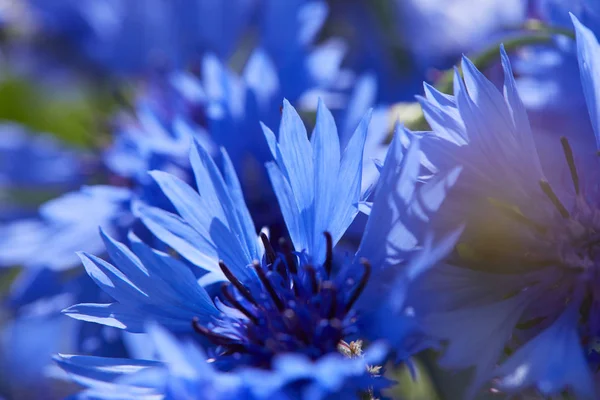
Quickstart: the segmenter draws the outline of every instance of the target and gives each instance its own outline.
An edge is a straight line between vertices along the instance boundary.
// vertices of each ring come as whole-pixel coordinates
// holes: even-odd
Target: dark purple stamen
[[[356,301],[362,293],[367,284],[370,277],[371,272],[372,268],[370,264],[366,259],[362,258],[360,261],[363,266],[364,270],[363,274],[358,284],[354,290],[347,303],[344,311],[347,313],[350,311]]]
[[[230,284],[226,282],[222,284],[221,289],[222,293],[232,306],[241,312],[249,319],[254,323],[257,324],[259,319],[254,315],[236,299],[233,293],[229,290]]]
[[[259,235],[265,249],[265,255],[266,263],[268,264],[272,264],[275,262],[276,258],[276,254],[268,238],[265,233],[261,232],[260,235]]]
[[[562,203],[560,201],[556,195],[548,182],[544,180],[540,180],[539,184],[542,190],[550,200],[559,212],[563,218],[569,218],[569,213]]]
[[[275,263],[275,270],[282,278],[284,282],[289,281],[290,277],[288,274],[288,271],[283,261],[279,260],[279,261]],[[293,279],[293,277],[290,278]]]
[[[306,271],[308,275],[310,280],[311,288],[313,294],[317,294],[319,290],[319,287],[316,274],[316,269],[315,271],[314,267],[309,265],[305,267],[305,271]]]
[[[328,277],[331,277],[331,274],[333,262],[333,243],[331,234],[328,232],[324,232],[324,235],[326,239],[326,257],[323,266],[326,272]]]
[[[287,324],[291,330],[297,333],[302,342],[309,345],[310,340],[299,321],[299,320],[295,312],[291,309],[286,309],[283,313],[284,318],[287,322]]]
[[[321,285],[321,292],[329,292],[330,302],[329,313],[328,311],[327,319],[332,319],[335,317],[337,309],[337,294],[338,292],[336,287],[333,282],[329,281],[324,281]]]
[[[579,179],[575,163],[572,149],[566,137],[561,137],[561,142],[563,149],[563,151],[569,167],[576,194],[580,193]]]
[[[267,276],[265,272],[259,263],[255,261],[253,264],[253,266],[260,280],[264,287],[267,291],[279,311],[283,311],[285,308],[283,303],[277,294],[271,282]]]
[[[287,241],[283,238],[279,239],[279,244],[283,253],[289,270],[293,275],[297,274],[297,268],[295,256],[293,253],[292,249]]]
[[[219,265],[222,271],[226,277],[240,293],[245,299],[257,307],[258,304],[252,296],[250,292],[233,274],[221,259]]]
[[[326,247],[325,262],[321,265],[307,265],[305,256],[298,257],[288,243],[283,242],[277,254],[268,242],[266,235],[260,235],[266,251],[262,264],[257,261],[252,263],[256,274],[251,282],[242,283],[223,262],[218,264],[229,281],[221,285],[223,303],[239,312],[231,313],[226,310],[219,316],[213,318],[210,327],[202,326],[196,317],[192,322],[193,329],[216,346],[219,357],[241,354],[245,363],[257,367],[269,368],[274,356],[281,353],[300,352],[314,359],[328,353],[337,351],[338,344],[347,336],[355,332],[354,325],[358,315],[351,309],[365,288],[371,273],[371,265],[365,260],[360,260],[365,270],[359,280],[349,276],[332,279],[333,259],[333,242],[331,234],[325,233]]]

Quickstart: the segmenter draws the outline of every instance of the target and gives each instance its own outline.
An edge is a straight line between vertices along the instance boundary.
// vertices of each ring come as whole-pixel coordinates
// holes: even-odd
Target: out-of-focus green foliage
[[[21,271],[19,268],[8,268],[3,270],[1,275],[0,273],[0,294],[6,294],[11,284],[18,276]],[[0,295],[0,299],[2,296]]]
[[[416,371],[416,380],[412,377],[408,367],[404,366],[395,370],[388,372],[388,378],[399,382],[387,395],[395,399],[404,400],[440,400],[430,376],[427,370],[424,366],[417,358],[413,360]]]
[[[116,101],[111,91],[97,86],[81,89],[75,92],[71,89],[61,90],[60,86],[37,85],[33,80],[10,75],[0,80],[0,120],[21,123],[36,132],[48,132],[74,146],[91,147],[102,141],[102,136],[107,134],[106,120],[114,108]]]

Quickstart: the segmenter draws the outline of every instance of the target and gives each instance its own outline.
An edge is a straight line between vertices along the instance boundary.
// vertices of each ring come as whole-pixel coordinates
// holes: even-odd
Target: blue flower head
[[[361,329],[359,322],[364,309],[374,311],[372,304],[358,308],[362,293],[377,282],[372,271],[386,268],[388,277],[394,277],[402,284],[392,289],[383,285],[389,295],[385,302],[398,315],[403,314],[402,297],[408,281],[439,260],[452,246],[452,237],[440,245],[427,240],[421,252],[415,247],[419,240],[400,227],[398,218],[386,218],[386,211],[394,203],[396,212],[408,204],[423,222],[437,209],[453,180],[438,180],[417,196],[415,192],[419,167],[418,146],[414,145],[403,163],[397,165],[404,148],[397,144],[381,169],[386,181],[398,183],[378,190],[371,210],[376,222],[384,225],[380,233],[374,228],[354,261],[344,263],[334,260],[334,246],[358,212],[362,150],[369,116],[361,122],[341,156],[333,119],[324,105],[320,106],[315,130],[310,141],[296,112],[289,104],[284,104],[279,140],[265,127],[276,161],[267,166],[293,242],[272,244],[266,229],[258,235],[243,197],[239,182],[226,153],[222,152],[223,170],[218,168],[207,151],[196,142],[191,148],[190,161],[195,176],[197,191],[173,175],[158,170],[150,173],[174,207],[175,213],[141,203],[136,205],[136,214],[157,238],[193,265],[200,280],[184,261],[153,249],[131,233],[127,246],[102,233],[107,252],[114,264],[87,253],[79,254],[88,274],[115,302],[107,304],[77,304],[63,311],[73,318],[107,325],[134,332],[145,332],[147,321],[153,320],[174,332],[192,334],[205,345],[213,367],[220,371],[229,371],[262,393],[258,398],[267,398],[280,390],[296,390],[316,398],[320,395],[375,390],[386,380],[374,377],[376,370],[367,370],[364,363],[371,360],[383,361],[389,352],[374,344],[380,338],[398,347],[395,351],[404,355],[410,353],[400,336],[412,330],[402,328],[408,316],[383,333]],[[383,327],[386,316],[372,311],[371,320]],[[373,342],[363,355],[359,339]],[[410,273],[403,274],[408,259],[415,259]],[[86,370],[86,376],[100,374],[98,366]],[[402,259],[389,250],[400,247],[404,250]],[[374,266],[363,256],[376,258],[378,265]],[[351,359],[340,356],[340,352],[361,358]],[[220,291],[215,292],[215,283],[220,284]]]
[[[475,367],[475,380],[469,396],[493,377],[499,377],[499,388],[511,394],[530,388],[550,397],[567,390],[579,398],[597,398],[591,376],[598,366],[596,339],[600,333],[600,300],[597,295],[599,255],[597,245],[599,195],[597,181],[598,158],[594,151],[577,151],[570,145],[581,132],[568,131],[553,143],[541,139],[530,128],[527,114],[518,95],[507,55],[502,48],[501,54],[505,77],[503,94],[465,57],[462,65],[464,79],[456,74],[454,96],[446,96],[426,86],[426,99],[421,99],[424,112],[434,131],[422,135],[423,149],[430,170],[439,172],[453,165],[463,165],[461,177],[434,223],[441,226],[457,218],[466,221],[466,227],[455,252],[445,265],[430,271],[415,287],[415,309],[422,315],[427,330],[434,337],[449,341],[441,364],[455,368]],[[577,38],[578,57],[590,121],[598,138],[598,65],[600,47],[593,33],[573,17]],[[503,358],[504,350],[512,355]],[[426,298],[421,296],[425,293],[434,294]]]

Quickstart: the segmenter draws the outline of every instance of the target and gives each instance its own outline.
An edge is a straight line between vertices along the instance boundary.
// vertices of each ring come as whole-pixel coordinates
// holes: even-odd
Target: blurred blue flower
[[[64,397],[65,391],[61,394],[60,385],[56,385],[49,376],[52,355],[57,352],[76,350],[74,330],[79,323],[65,320],[60,313],[61,308],[73,301],[75,298],[66,293],[62,294],[58,290],[60,285],[55,274],[48,271],[36,271],[35,276],[25,273],[20,277],[15,289],[10,295],[10,304],[2,304],[0,311],[0,394],[9,398],[28,398],[35,399]],[[38,295],[27,289],[37,285]],[[22,293],[18,293],[20,288]]]
[[[123,2],[111,0],[94,1],[62,0],[50,3],[42,0],[29,0],[28,2],[41,35],[53,36],[62,41],[55,46],[70,46],[82,56],[115,73],[136,73],[161,65],[183,66],[206,51],[214,52],[227,59],[233,52],[249,22],[255,2],[251,0],[236,0],[234,4],[227,4],[214,0],[183,0],[168,2],[161,0]]]
[[[94,171],[88,156],[84,152],[67,148],[55,139],[48,135],[35,135],[26,131],[25,127],[4,123],[1,128],[3,140],[0,144],[0,220],[9,220],[34,214],[37,207],[43,201],[78,187]]]
[[[2,301],[0,312],[0,394],[13,398],[44,399],[60,399],[73,392],[73,386],[66,382],[65,374],[53,365],[51,356],[59,352],[79,352],[84,354],[122,357],[128,354],[118,332],[113,328],[88,324],[64,318],[60,310],[76,301],[97,301],[104,295],[84,274],[65,282],[59,273],[46,269],[23,269],[12,285],[10,290]]]
[[[380,85],[377,100],[384,103],[413,100],[415,95],[421,92],[422,81],[434,82],[439,76],[439,71],[452,67],[463,53],[478,52],[493,43],[501,35],[517,28],[524,22],[527,15],[528,2],[520,0],[499,1],[491,0],[484,3],[471,0],[389,0],[391,1],[364,2],[332,1],[332,29],[347,40],[349,49],[346,63],[353,71],[361,74],[367,72],[375,75]]]
[[[130,184],[137,191],[149,182],[150,178],[147,172],[155,169],[168,171],[185,179],[189,172],[189,163],[187,159],[187,155],[190,143],[193,137],[200,139],[207,135],[204,128],[189,121],[191,114],[184,106],[172,105],[171,103],[183,103],[181,96],[174,94],[173,89],[169,87],[165,88],[151,81],[147,93],[142,92],[137,101],[133,113],[124,113],[116,119],[113,141],[103,152],[103,161],[112,174],[113,185]]]
[[[49,268],[55,270],[66,270],[80,265],[74,252],[81,248],[98,254],[103,251],[102,243],[97,236],[97,227],[102,226],[115,236],[123,229],[127,231],[133,219],[128,209],[132,194],[128,189],[100,185],[83,187],[80,191],[71,192],[43,204],[39,210],[39,217],[19,220],[0,226],[0,264],[7,267],[20,265],[29,268]]]
[[[580,132],[580,135],[571,135],[570,143],[576,153],[589,152],[593,147],[592,136],[592,128],[587,117],[582,85],[579,79],[579,69],[575,42],[570,37],[556,36],[551,46],[543,45],[523,48],[516,52],[514,61],[519,93],[527,110],[538,147],[546,149],[539,154],[542,162],[547,165],[553,164],[556,156],[560,156],[560,146],[557,146],[558,140],[567,130]],[[597,34],[600,30],[600,16],[596,10],[597,4],[593,1],[536,0],[531,5],[533,16],[550,26],[572,29],[569,12],[573,13],[590,29]]]
[[[500,34],[520,26],[524,22],[527,12],[527,2],[520,0],[501,1],[497,0],[483,3],[471,0],[434,1],[402,0],[394,0],[399,17],[399,21],[396,26],[404,45],[408,48],[418,64],[429,67],[446,68],[452,65],[460,53],[478,51],[484,48]]]
[[[279,85],[284,97],[292,99],[300,98],[308,88],[330,88],[336,85],[336,81],[341,79],[340,72],[341,64],[345,54],[346,46],[340,39],[330,38],[322,44],[314,45],[316,37],[325,22],[329,10],[327,3],[323,1],[291,0],[284,3],[277,0],[264,0],[261,9],[261,36],[257,47],[263,51],[272,61],[279,80]]]
[[[57,383],[52,372],[51,355],[59,351],[79,351],[89,354],[115,355],[103,332],[107,330],[65,321],[60,310],[76,301],[95,298],[99,293],[98,289],[82,278],[61,276],[60,271],[78,266],[79,262],[73,252],[82,246],[92,251],[103,252],[103,247],[96,234],[96,226],[111,221],[110,229],[117,226],[122,202],[129,196],[128,191],[99,186],[84,188],[80,192],[74,191],[99,170],[88,152],[66,148],[51,136],[30,134],[22,127],[5,124],[1,148],[2,192],[10,205],[21,206],[16,216],[14,210],[2,204],[3,217],[11,217],[0,228],[2,233],[0,262],[4,267],[24,266],[15,281],[13,270],[3,270],[0,274],[4,287],[8,287],[8,292],[0,294],[0,376],[0,394],[13,398],[61,398],[69,393],[69,385]],[[122,354],[123,346],[118,335],[113,340]],[[45,203],[35,212],[40,203],[52,197],[57,197]]]
[[[431,171],[442,171],[452,165],[463,165],[461,177],[436,217],[435,225],[441,227],[455,219],[467,221],[465,232],[448,264],[432,270],[413,288],[416,313],[423,316],[424,326],[433,337],[449,341],[441,364],[454,368],[475,367],[474,382],[467,395],[472,396],[493,377],[499,377],[498,388],[510,394],[532,388],[549,397],[567,391],[579,398],[596,398],[592,372],[597,370],[596,341],[600,333],[599,304],[597,296],[597,230],[598,200],[596,144],[593,151],[578,152],[570,145],[583,132],[566,130],[557,144],[563,155],[546,164],[540,156],[550,148],[537,145],[525,109],[518,95],[508,57],[502,48],[501,55],[505,77],[504,95],[465,58],[462,64],[464,79],[455,74],[454,96],[444,95],[427,86],[422,105],[434,132],[422,134],[423,150]],[[593,33],[573,17],[576,30],[579,65],[591,125],[598,133],[598,75],[600,47]]]
[[[28,0],[39,35],[55,38],[57,50],[92,61],[108,72],[119,74],[137,73],[163,66],[179,68],[185,67],[211,53],[223,61],[229,60],[244,41],[261,48],[274,60],[288,97],[298,97],[307,86],[322,85],[335,79],[343,53],[342,44],[334,40],[313,48],[312,44],[328,13],[327,4],[323,1],[294,0],[283,3],[276,0],[237,0],[226,5],[216,0],[180,0],[172,2],[153,0],[149,3],[137,1],[125,3],[113,0],[91,1],[62,0],[53,4],[38,0]]]
[[[577,0],[573,1],[555,0],[535,0],[531,6],[533,14],[545,21],[551,22],[553,25],[560,26],[570,29],[572,28],[572,23],[568,13],[573,13],[585,25],[595,33],[598,33],[599,25],[600,9],[598,3],[592,0]]]

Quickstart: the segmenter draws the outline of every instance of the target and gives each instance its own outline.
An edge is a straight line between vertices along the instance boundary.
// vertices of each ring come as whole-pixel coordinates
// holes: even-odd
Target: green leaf
[[[80,147],[91,147],[96,145],[100,139],[108,134],[106,121],[115,108],[117,103],[114,97],[104,88],[88,86],[66,87],[58,93],[56,89],[7,73],[0,82],[0,120],[19,123],[36,132],[52,134],[69,144]]]

